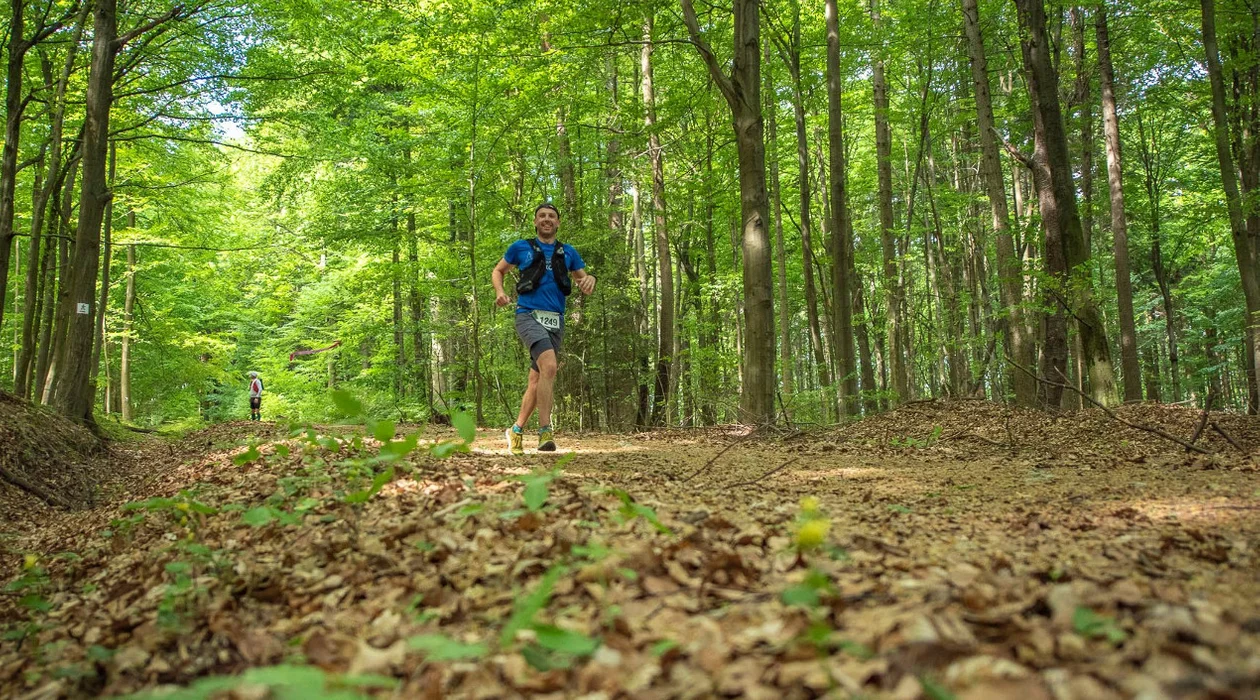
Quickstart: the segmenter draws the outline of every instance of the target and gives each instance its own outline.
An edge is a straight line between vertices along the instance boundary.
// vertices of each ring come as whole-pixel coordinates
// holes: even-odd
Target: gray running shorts
[[[537,371],[539,368],[537,362],[538,357],[548,350],[554,350],[558,358],[561,348],[563,332],[563,322],[560,330],[552,331],[545,328],[528,312],[515,314],[515,328],[521,342],[528,348],[531,359],[531,369]]]

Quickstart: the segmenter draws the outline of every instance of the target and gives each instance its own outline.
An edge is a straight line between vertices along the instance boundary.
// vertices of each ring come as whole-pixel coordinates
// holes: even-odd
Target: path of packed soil
[[[162,476],[131,497],[167,496],[140,521],[116,506],[71,515],[43,512],[37,531],[11,532],[4,540],[4,581],[22,580],[22,555],[36,551],[47,614],[20,607],[17,592],[0,599],[7,640],[0,643],[0,696],[58,697],[121,694],[277,664],[306,664],[321,669],[316,682],[333,684],[338,674],[378,674],[395,686],[359,691],[385,697],[665,697],[1113,698],[1251,698],[1260,686],[1260,484],[1256,462],[1217,437],[1198,442],[1217,453],[1197,456],[1094,415],[1084,437],[1056,444],[1065,431],[987,407],[961,406],[830,433],[764,433],[745,438],[742,429],[563,438],[560,454],[510,457],[493,431],[480,433],[472,454],[408,457],[395,480],[362,506],[345,504],[344,493],[366,487],[371,471],[354,481],[346,456],[278,433],[263,435],[259,459],[238,467],[232,462],[257,424],[219,426],[171,447],[145,447],[143,468]],[[801,501],[831,522],[821,547],[798,555]],[[561,475],[546,485],[546,505],[531,512],[523,500],[524,483],[562,459]],[[256,675],[235,697],[267,697],[279,681]],[[1188,438],[1197,413],[1153,416]],[[521,625],[521,609],[548,580],[551,597]],[[1255,423],[1232,423],[1226,433],[1240,443],[1256,439]],[[258,517],[264,503],[277,515]]]

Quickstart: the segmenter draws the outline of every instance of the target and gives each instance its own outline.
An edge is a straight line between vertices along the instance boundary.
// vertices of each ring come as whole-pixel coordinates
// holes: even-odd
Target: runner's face
[[[541,238],[549,238],[554,237],[557,231],[559,223],[559,217],[555,210],[545,207],[538,210],[535,215],[535,225],[536,231]]]

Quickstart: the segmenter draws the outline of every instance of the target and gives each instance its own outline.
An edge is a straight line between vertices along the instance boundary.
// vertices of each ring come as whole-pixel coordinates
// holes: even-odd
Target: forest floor
[[[922,402],[843,428],[809,431],[720,428],[619,435],[560,435],[560,453],[510,456],[498,431],[479,431],[470,451],[437,458],[433,443],[456,435],[429,428],[417,449],[399,439],[385,446],[352,427],[322,427],[302,435],[265,422],[220,424],[177,441],[149,437],[111,445],[101,458],[111,466],[92,509],[65,513],[4,485],[0,494],[0,697],[56,698],[182,689],[169,697],[580,697],[925,698],[933,699],[1256,698],[1260,674],[1260,420],[1215,413],[1195,445],[1204,455],[1091,410],[1057,418],[981,402]],[[1189,441],[1200,423],[1200,411],[1133,405],[1118,413]],[[373,426],[386,439],[394,425]]]

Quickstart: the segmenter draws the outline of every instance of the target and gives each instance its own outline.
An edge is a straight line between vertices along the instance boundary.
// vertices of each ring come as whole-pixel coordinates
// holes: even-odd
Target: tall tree
[[[767,115],[767,140],[770,153],[768,160],[771,196],[773,201],[773,217],[775,233],[775,255],[776,259],[778,304],[781,391],[785,397],[793,394],[793,358],[790,328],[791,314],[788,307],[788,291],[785,249],[782,220],[782,204],[777,149],[777,111],[778,101],[773,79],[773,70],[766,69],[765,74],[765,108]],[[765,60],[768,65],[771,59],[772,40],[768,39],[765,43]]]
[[[907,345],[904,291],[900,283],[899,266],[894,228],[892,176],[892,140],[889,111],[888,86],[885,74],[885,64],[881,50],[872,63],[872,84],[874,97],[879,219],[886,311],[887,358],[894,396],[893,404],[912,398],[912,394],[908,361],[910,356]],[[871,0],[870,13],[878,37],[882,22],[879,0]]]
[[[1246,308],[1245,335],[1247,362],[1247,379],[1249,391],[1248,412],[1254,414],[1260,411],[1260,384],[1257,376],[1260,372],[1260,216],[1244,210],[1229,132],[1230,125],[1237,116],[1229,113],[1226,102],[1226,87],[1219,52],[1216,28],[1215,0],[1201,0],[1202,35],[1211,90],[1211,105],[1213,120],[1213,134],[1226,201],[1234,247]],[[1258,167],[1250,156],[1260,149],[1253,138],[1244,157],[1244,173],[1260,184]]]
[[[772,423],[775,417],[774,396],[775,383],[772,262],[768,231],[768,207],[760,84],[761,43],[758,0],[733,0],[734,24],[734,63],[731,75],[726,75],[700,29],[691,0],[679,0],[691,39],[732,111],[738,156],[741,203],[744,310],[744,353],[741,407],[744,419],[759,424]]]
[[[792,99],[797,149],[799,208],[799,224],[802,246],[802,267],[810,345],[820,388],[830,385],[830,374],[819,321],[817,292],[814,275],[814,256],[812,236],[813,230],[811,208],[811,165],[807,132],[804,93],[802,88],[801,49],[801,9],[799,0],[792,2],[792,23],[790,29],[774,36],[782,58],[789,70],[792,86]]]
[[[853,249],[852,224],[846,189],[847,178],[843,134],[843,115],[840,67],[840,43],[838,10],[836,0],[826,0],[828,127],[830,182],[832,221],[831,235],[833,258],[832,276],[834,337],[839,377],[841,411],[848,415],[858,415],[860,408],[858,401],[858,379],[852,323],[852,302],[851,277]]]
[[[1142,391],[1128,247],[1127,222],[1123,186],[1121,144],[1110,39],[1107,22],[1106,2],[1099,2],[1096,11],[1095,26],[1101,88],[1102,106],[1110,199],[1111,228],[1113,239],[1120,332],[1121,369],[1125,402],[1141,401]]]
[[[92,357],[95,332],[92,312],[100,258],[101,230],[106,205],[111,196],[106,171],[115,64],[118,53],[127,43],[190,11],[182,6],[177,6],[158,18],[143,23],[120,37],[117,24],[117,0],[97,0],[94,13],[92,57],[87,90],[87,110],[83,141],[82,181],[79,205],[79,214],[70,266],[64,277],[66,285],[65,301],[60,312],[66,332],[56,359],[58,370],[52,397],[57,411],[74,420],[92,424],[91,366],[86,360]]]
[[[641,54],[645,124],[648,135],[648,146],[652,172],[652,195],[654,214],[653,228],[658,266],[659,291],[658,348],[652,425],[663,425],[670,395],[672,361],[674,354],[675,330],[674,285],[670,243],[667,226],[663,155],[657,123],[652,61],[654,13],[650,10],[644,26],[644,41]]]
[[[1059,100],[1059,75],[1051,56],[1043,0],[1015,0],[1023,35],[1021,41],[1033,110],[1039,195],[1043,224],[1046,228],[1047,270],[1056,281],[1051,293],[1053,303],[1066,307],[1075,319],[1089,377],[1089,390],[1094,400],[1105,405],[1116,403],[1114,376],[1103,319],[1094,301],[1088,267],[1089,253],[1077,204],[1064,122]],[[1051,378],[1062,382],[1067,376],[1065,363],[1059,367],[1056,355]],[[1052,255],[1060,254],[1054,248],[1062,250],[1063,264],[1049,262]]]
[[[26,56],[31,48],[43,41],[62,27],[65,18],[54,21],[49,19],[54,7],[52,0],[48,0],[30,38],[26,36],[26,18],[27,0],[11,0],[6,61],[5,96],[5,119],[3,147],[0,151],[0,325],[3,321],[6,306],[3,302],[7,288],[15,231],[14,226],[16,181],[19,168],[18,157],[23,117],[29,101],[24,95],[23,76]],[[73,9],[67,16],[74,15]]]

